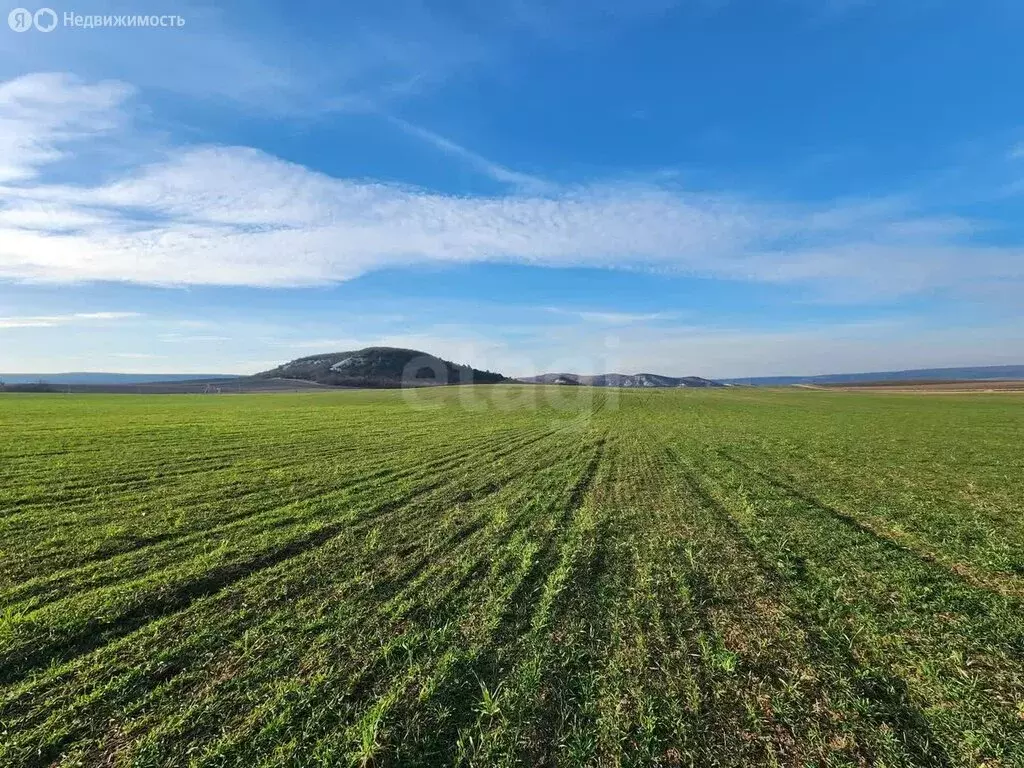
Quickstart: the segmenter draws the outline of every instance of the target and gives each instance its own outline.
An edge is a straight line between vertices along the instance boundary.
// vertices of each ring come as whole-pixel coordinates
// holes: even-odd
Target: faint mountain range
[[[569,373],[547,373],[536,376],[524,377],[517,380],[527,383],[545,384],[580,385],[603,387],[666,388],[691,387],[723,387],[723,383],[695,376],[675,377],[646,373],[641,373],[629,375],[616,373],[596,375],[581,375]]]
[[[9,384],[31,384],[42,383],[60,385],[124,385],[205,380],[223,380],[241,378],[235,375],[217,374],[139,374],[96,372],[67,372],[63,373],[0,373],[0,381]]]
[[[780,376],[722,379],[723,383],[737,385],[766,386],[781,386],[799,384],[840,384],[872,382],[966,380],[1024,379],[1024,365],[1005,365],[999,366],[964,367],[917,369],[894,371],[834,374],[810,376]]]

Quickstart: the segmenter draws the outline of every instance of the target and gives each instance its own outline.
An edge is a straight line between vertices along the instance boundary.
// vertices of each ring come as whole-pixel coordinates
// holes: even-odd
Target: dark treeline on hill
[[[270,370],[255,374],[259,378],[299,379],[334,386],[388,388],[445,384],[490,384],[507,380],[500,374],[450,362],[417,350],[383,347],[370,347],[361,350],[313,355],[296,359]]]

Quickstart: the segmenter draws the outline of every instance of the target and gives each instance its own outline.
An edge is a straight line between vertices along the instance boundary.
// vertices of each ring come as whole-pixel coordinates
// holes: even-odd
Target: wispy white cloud
[[[40,166],[60,160],[66,153],[66,146],[87,136],[94,137],[111,131],[123,124],[124,115],[120,107],[133,90],[130,86],[117,82],[83,83],[71,75],[54,73],[38,73],[0,83],[0,184],[33,179]],[[5,212],[9,221],[12,213]]]
[[[116,281],[148,284],[294,286],[347,280],[381,268],[426,263],[512,262],[551,267],[579,266],[661,270],[725,279],[807,285],[828,299],[891,296],[933,290],[976,291],[988,284],[1024,279],[1024,248],[972,243],[973,225],[964,219],[916,214],[906,200],[884,199],[809,206],[763,203],[728,195],[692,194],[673,186],[638,183],[610,183],[580,187],[550,187],[542,191],[520,189],[495,197],[461,197],[405,186],[329,176],[246,147],[184,147],[163,161],[142,165],[110,181],[75,185],[42,183],[38,169],[60,158],[57,142],[82,136],[56,129],[21,160],[17,178],[0,185],[0,278],[51,282]],[[115,122],[130,91],[114,84],[102,88],[57,77],[5,85],[9,93],[32,93],[32,100],[65,106],[64,126],[86,120],[102,126]],[[1,128],[0,144],[26,141],[34,115],[15,113]]]
[[[329,177],[249,149],[208,147],[186,151],[168,162],[146,167],[120,181],[90,188],[42,185],[0,189],[0,197],[16,205],[41,201],[71,212],[75,226],[55,214],[48,230],[0,224],[0,277],[48,281],[111,280],[153,284],[302,285],[350,279],[382,267],[429,262],[456,263],[503,261],[540,265],[660,269],[741,280],[838,285],[843,291],[902,293],[959,286],[964,282],[1024,278],[1024,253],[1018,248],[978,246],[962,242],[939,222],[900,211],[881,213],[839,207],[823,212],[694,195],[651,186],[619,185],[562,190],[554,194],[464,198],[398,186]]]
[[[0,317],[0,329],[17,328],[28,328],[51,327],[61,324],[61,318],[58,316],[26,316],[24,317]]]
[[[77,313],[58,315],[0,316],[0,329],[21,328],[42,328],[72,325],[78,325],[98,321],[113,321],[141,317],[141,313],[129,312],[92,312],[88,313]]]

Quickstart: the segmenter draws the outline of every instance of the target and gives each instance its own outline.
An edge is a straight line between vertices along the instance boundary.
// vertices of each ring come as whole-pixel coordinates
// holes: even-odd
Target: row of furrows
[[[578,539],[580,526],[587,526],[589,508],[611,463],[613,438],[601,434],[568,483],[566,500],[554,510],[551,524],[544,535],[528,543],[526,551],[517,559],[514,547],[509,557],[512,573],[500,572],[493,589],[496,594],[485,611],[471,643],[448,655],[427,674],[419,673],[410,691],[416,695],[400,696],[400,685],[394,685],[377,699],[388,702],[386,716],[381,721],[382,756],[389,755],[399,764],[428,766],[454,763],[459,757],[460,736],[477,721],[481,686],[497,692],[509,680],[505,676],[534,656],[535,628],[546,625],[560,609],[565,575],[565,563]],[[339,753],[358,736],[361,719],[342,736],[327,735],[315,745],[315,749]],[[377,716],[372,707],[361,716]]]
[[[532,652],[507,680],[509,691],[507,721],[498,728],[481,733],[474,760],[484,763],[500,760],[510,750],[519,762],[552,764],[565,761],[581,764],[653,763],[661,754],[654,735],[654,721],[645,695],[648,661],[644,646],[657,630],[657,617],[645,611],[636,598],[644,586],[644,569],[654,564],[645,559],[660,532],[652,526],[634,527],[645,519],[647,509],[661,491],[657,478],[647,473],[647,450],[630,423],[618,423],[616,448],[572,542],[563,552],[558,592],[533,625]],[[684,721],[677,724],[675,737],[689,725]],[[643,624],[643,632],[631,631]]]
[[[376,625],[373,639],[358,636],[359,650],[351,654],[357,671],[348,676],[324,675],[297,706],[289,707],[285,720],[280,717],[286,695],[268,699],[225,738],[215,740],[204,753],[220,762],[246,764],[253,752],[273,749],[283,730],[302,735],[288,746],[295,758],[307,754],[330,754],[344,757],[358,741],[358,732],[368,717],[377,717],[378,738],[388,740],[385,732],[394,724],[403,727],[418,719],[414,713],[442,707],[448,716],[434,720],[428,732],[404,733],[405,757],[410,759],[420,740],[452,747],[446,723],[471,717],[476,683],[493,662],[494,649],[511,643],[530,614],[524,610],[547,576],[553,552],[580,501],[579,489],[591,481],[593,463],[600,450],[573,451],[587,463],[574,483],[572,473],[579,460],[562,467],[556,455],[550,457],[554,472],[537,471],[530,486],[517,483],[512,492],[525,503],[516,518],[490,532],[487,540],[465,550],[440,550],[430,576],[425,573],[420,588],[403,591],[378,616],[387,618]],[[351,639],[356,623],[332,623],[332,634]],[[517,548],[525,543],[528,557]],[[544,519],[547,514],[556,515],[548,524]]]
[[[914,611],[906,616],[916,622],[926,621],[933,629],[949,623],[950,615],[962,614],[964,626],[969,622],[971,634],[963,640],[973,639],[971,653],[995,652],[1024,662],[1024,625],[1016,619],[1024,613],[1024,603],[1017,596],[1000,594],[986,585],[978,584],[971,574],[954,569],[930,555],[904,544],[887,532],[864,523],[857,514],[836,509],[787,482],[785,470],[777,467],[763,468],[745,462],[727,453],[719,453],[728,471],[742,477],[742,482],[762,491],[750,494],[756,497],[780,499],[785,506],[794,532],[815,528],[841,533],[852,545],[843,550],[843,554],[865,562],[864,573],[876,573],[882,564],[914,576],[905,582],[913,587],[912,599]],[[935,623],[921,617],[922,612],[933,615],[943,614],[948,621]],[[804,547],[812,543],[806,535],[796,540]],[[813,560],[817,566],[828,562],[823,558]],[[883,586],[874,580],[865,580],[874,587]],[[960,634],[954,629],[953,637]]]
[[[607,669],[601,682],[600,705],[596,744],[598,754],[610,762],[657,764],[674,754],[681,760],[702,756],[707,734],[722,730],[725,722],[709,704],[718,696],[707,666],[700,661],[701,604],[686,591],[686,574],[681,572],[677,542],[689,541],[693,531],[679,523],[680,501],[672,495],[671,480],[657,458],[657,439],[641,422],[631,425],[631,441],[623,452],[630,460],[621,462],[607,514],[623,544],[619,562],[621,596],[613,605],[614,610],[607,618],[615,641],[608,653]]]
[[[9,681],[42,663],[91,650],[132,631],[157,617],[180,610],[199,598],[213,593],[253,573],[292,558],[297,554],[322,545],[344,531],[358,533],[360,518],[379,524],[385,515],[432,491],[451,483],[454,478],[435,473],[425,476],[426,483],[411,483],[408,490],[399,489],[394,496],[352,502],[342,513],[300,522],[284,538],[280,529],[261,530],[224,557],[204,555],[170,565],[164,570],[147,569],[143,575],[112,587],[100,587],[66,596],[40,609],[8,621],[3,627],[4,635],[0,641],[0,657],[4,662],[0,680]],[[509,443],[489,455],[459,462],[460,467],[468,476],[474,467],[480,468],[520,449],[520,443],[544,439],[544,433],[524,441]]]
[[[77,474],[54,485],[52,468],[43,464],[35,467],[45,485],[32,496],[12,497],[3,500],[4,507],[0,508],[0,520],[20,514],[31,514],[41,507],[91,505],[105,498],[119,499],[131,491],[144,491],[157,484],[178,480],[192,480],[194,476],[252,463],[264,472],[293,465],[298,433],[311,442],[305,449],[310,460],[327,461],[349,454],[359,455],[370,444],[378,451],[382,447],[380,437],[394,435],[391,431],[366,425],[367,430],[358,434],[358,441],[345,441],[346,433],[332,434],[323,429],[292,433],[285,437],[272,433],[275,439],[269,443],[250,432],[238,435],[235,444],[219,434],[212,438],[214,445],[189,441],[177,436],[185,456],[174,456],[175,442],[153,444],[152,455],[141,460],[133,455],[139,446],[120,444],[115,452],[107,445],[105,455],[117,455],[119,460],[105,467],[94,464],[77,465]],[[425,428],[421,433],[411,430],[395,440],[397,445],[415,445],[432,437],[431,432]],[[27,468],[19,468],[17,487],[32,486],[36,476]],[[197,454],[196,445],[203,445],[204,449]],[[61,464],[65,475],[69,468]]]
[[[856,506],[828,506],[776,455],[754,460],[723,445],[722,422],[703,421],[698,409],[670,410],[684,400],[644,393],[631,399],[629,413],[603,411],[585,432],[562,431],[501,462],[452,463],[466,472],[410,498],[411,480],[357,513],[333,536],[205,594],[93,649],[34,672],[0,692],[0,720],[7,731],[0,758],[16,764],[350,763],[379,764],[767,764],[1012,765],[1021,759],[1020,605],[969,583],[865,522]],[[482,687],[498,698],[498,713],[484,714]]]
[[[232,466],[249,472],[256,471],[270,475],[279,469],[297,472],[299,477],[313,473],[320,467],[342,467],[341,456],[353,453],[360,458],[367,454],[366,445],[340,439],[329,441],[314,441],[308,445],[303,441],[298,445],[272,453],[276,458],[268,459],[266,454],[258,454],[243,461],[238,459]],[[192,478],[179,489],[173,489],[172,493],[183,494],[180,498],[167,495],[169,488],[165,486],[145,491],[141,497],[134,496],[117,487],[110,488],[108,481],[92,477],[94,495],[83,498],[82,504],[91,507],[101,506],[108,497],[117,502],[129,500],[136,504],[181,501],[196,497],[196,478]],[[402,442],[398,451],[391,448],[382,451],[378,445],[374,451],[386,462],[391,455],[417,452],[426,440],[412,436]],[[41,533],[46,531],[47,518],[38,514],[39,507],[21,512],[25,522],[40,526]],[[98,510],[87,510],[83,522],[91,524],[95,522]],[[199,477],[201,481],[216,482],[222,478],[212,472],[209,477]],[[62,504],[60,508],[81,515],[74,505]],[[191,456],[201,462],[210,452],[205,446],[198,457]],[[198,446],[192,446],[192,454],[196,454]],[[52,501],[44,508],[52,509],[54,505]],[[299,435],[292,435],[292,441],[299,439]]]
[[[392,600],[397,599],[409,610],[411,606],[416,606],[425,602],[429,603],[431,580],[426,577],[426,570],[434,569],[441,574],[451,570],[450,564],[445,565],[442,559],[439,563],[418,561],[407,554],[403,559],[403,567],[408,566],[413,568],[413,572],[406,574],[406,578],[411,579],[414,584],[422,578],[421,586],[422,594],[416,593],[414,587],[407,587],[399,591],[393,580],[388,581],[399,593],[392,596]],[[378,589],[370,589],[368,593],[365,584],[361,579],[366,573],[352,577],[348,582],[352,588],[340,604],[347,607],[361,607],[385,608],[390,605],[386,595],[380,594]],[[456,541],[439,541],[437,554],[442,555],[449,549],[458,551],[461,546],[469,552],[473,552],[472,541],[475,531],[466,530],[457,533],[460,538]],[[372,613],[368,616],[351,615],[346,623],[358,625],[366,621],[373,623]],[[428,519],[422,531],[410,535],[421,536],[431,530],[431,523],[436,523],[436,516],[425,514],[421,516]],[[289,643],[289,647],[309,648],[311,653],[316,653],[317,644],[314,642],[295,645]],[[323,623],[328,627],[338,630],[338,623],[333,621]],[[312,563],[304,562],[303,567],[308,570]],[[473,569],[461,575],[461,579],[465,579]],[[406,593],[409,588],[414,589],[412,597]],[[398,530],[404,534],[408,532],[404,526]],[[373,560],[365,564],[372,569]],[[343,541],[340,548],[344,551],[346,546]],[[453,597],[449,604],[456,604]],[[443,602],[438,605],[439,609],[444,606]],[[325,647],[330,651],[330,642]],[[423,511],[430,512],[430,506]],[[309,598],[305,596],[304,601],[308,602]],[[298,578],[300,574],[292,572]],[[352,637],[358,639],[358,633]],[[329,605],[336,605],[332,600]],[[421,575],[414,574],[418,570]]]
[[[794,764],[819,763],[828,757],[855,764],[901,759],[859,709],[857,695],[851,690],[852,669],[837,671],[827,665],[808,637],[808,617],[793,611],[783,580],[736,526],[726,510],[704,489],[705,478],[694,467],[694,446],[683,452],[669,441],[661,447],[663,461],[681,507],[676,516],[687,535],[674,546],[677,559],[685,564],[679,576],[696,615],[695,633],[703,662],[695,680],[701,695],[696,707],[699,720],[713,724],[704,734],[703,755],[706,760],[721,746],[722,734],[739,727],[751,752],[743,755],[740,765],[748,761]],[[662,604],[666,615],[677,616],[677,607],[668,595]]]
[[[593,540],[577,549],[566,580],[565,599],[549,627],[535,638],[538,653],[503,684],[518,695],[506,702],[508,725],[495,729],[491,722],[479,736],[476,757],[482,764],[495,764],[514,752],[519,763],[649,764],[667,761],[745,765],[754,762],[806,762],[824,754],[823,741],[839,732],[818,710],[825,698],[803,683],[815,667],[799,644],[799,629],[784,622],[770,606],[770,585],[751,584],[750,561],[735,550],[732,532],[709,526],[699,503],[674,476],[674,464],[663,460],[657,434],[631,423],[620,425],[620,448],[594,507]],[[725,637],[734,645],[742,634],[756,635],[750,624],[763,624],[757,640],[770,639],[770,645],[747,651],[733,671],[726,664],[735,655],[725,647]],[[759,712],[767,695],[771,695],[778,711]],[[539,686],[516,685],[533,674],[545,682]]]
[[[343,434],[357,427],[363,435],[385,437],[394,432],[377,420],[378,409],[346,406],[342,409],[323,408],[321,403],[315,410],[303,408],[294,418],[285,418],[278,412],[272,412],[265,418],[244,418],[245,414],[229,406],[222,413],[228,420],[220,422],[197,418],[195,411],[182,407],[189,420],[168,424],[154,424],[148,410],[130,420],[120,407],[104,413],[106,418],[96,418],[92,424],[84,422],[79,413],[74,428],[66,438],[52,429],[52,422],[37,436],[18,425],[9,431],[10,445],[36,445],[47,449],[35,453],[76,458],[88,457],[97,468],[121,465],[124,456],[109,449],[113,446],[127,446],[143,455],[155,458],[164,452],[176,457],[181,447],[209,441],[222,445],[234,445],[243,450],[255,439],[258,446],[273,447],[298,446],[288,439],[296,434],[317,435]],[[419,418],[415,410],[404,413],[403,433],[414,434],[430,428],[430,418]],[[460,421],[459,414],[453,414],[453,421]],[[59,450],[48,448],[55,444],[60,446]]]
[[[915,509],[912,513],[906,506],[892,507],[881,514],[873,501],[851,492],[836,492],[834,483],[829,495],[842,498],[840,504],[831,504],[814,495],[814,491],[804,490],[808,483],[795,472],[792,464],[781,466],[773,465],[768,472],[732,449],[719,448],[716,452],[719,457],[736,469],[755,475],[762,482],[806,505],[827,512],[830,516],[844,520],[850,527],[939,567],[979,588],[996,592],[1009,597],[1024,597],[1024,578],[1017,574],[992,571],[977,564],[978,557],[966,561],[953,555],[948,537],[943,537],[942,529],[933,523],[930,527],[922,525],[921,516]],[[942,520],[945,527],[959,527],[961,532],[971,524],[964,515],[953,513],[948,509],[932,509],[928,514],[930,521]],[[1010,531],[1002,530],[998,535],[1009,536]],[[1007,545],[1018,551],[1018,547]]]
[[[361,446],[352,447],[329,444],[317,448],[313,456],[294,450],[282,450],[278,459],[236,462],[230,466],[231,472],[220,473],[210,466],[208,473],[178,486],[158,486],[138,496],[107,488],[105,482],[96,480],[96,495],[90,499],[85,509],[78,509],[73,505],[50,503],[23,510],[16,520],[8,520],[3,528],[9,531],[16,531],[21,539],[27,535],[41,536],[58,525],[63,517],[70,516],[87,530],[110,516],[110,500],[119,508],[129,502],[139,518],[145,512],[159,512],[176,508],[203,499],[204,495],[221,490],[218,485],[225,483],[236,484],[241,480],[238,473],[243,472],[248,476],[259,472],[264,483],[306,478],[333,481],[331,476],[340,470],[347,473],[348,463],[342,459],[354,453],[353,465],[357,468],[365,462],[366,452]],[[405,447],[405,451],[387,451],[380,454],[383,465],[401,467],[401,458],[408,454],[422,454],[424,449]],[[287,470],[290,475],[277,479],[278,470]],[[56,509],[62,513],[55,520],[52,512]],[[51,514],[38,514],[43,510]]]
[[[292,582],[296,582],[292,586],[294,587],[302,582],[306,574],[300,571],[287,574],[279,573],[278,578],[286,577]],[[273,590],[270,590],[271,595],[275,594]],[[343,542],[343,544],[351,544],[351,542]],[[314,550],[311,552],[315,555],[317,551]],[[310,564],[307,562],[302,563],[296,563],[299,564]],[[299,592],[303,591],[301,589],[295,588]],[[246,588],[251,590],[251,585]],[[287,586],[284,591],[288,592]],[[275,570],[280,570],[280,568],[276,568]],[[123,643],[119,643],[118,645],[123,645]]]
[[[319,516],[336,514],[337,509],[358,503],[361,495],[376,494],[387,484],[416,483],[461,466],[468,458],[497,451],[503,455],[543,440],[551,432],[541,429],[523,432],[514,438],[505,433],[455,445],[454,449],[422,463],[409,462],[386,465],[333,482],[327,477],[315,490],[305,489],[298,494],[292,489],[273,488],[239,496],[232,500],[217,503],[207,521],[198,522],[193,511],[188,522],[169,531],[166,524],[153,526],[155,530],[163,530],[148,539],[136,533],[124,542],[104,542],[103,551],[90,556],[87,549],[60,552],[64,557],[56,562],[44,552],[33,558],[22,556],[22,569],[28,573],[41,571],[40,563],[48,564],[49,574],[23,582],[0,595],[0,600],[13,607],[20,601],[33,598],[33,607],[68,592],[114,583],[144,571],[149,572],[182,559],[184,553],[203,547],[237,533],[243,534],[253,526],[269,526],[308,521]],[[230,512],[217,514],[218,507],[237,507]]]
[[[568,612],[574,610],[575,588],[595,575],[594,562],[597,537],[594,511],[615,461],[615,437],[609,436],[599,442],[584,471],[578,477],[552,535],[532,550],[504,591],[502,609],[493,612],[477,645],[453,656],[438,674],[419,686],[420,696],[389,702],[381,726],[380,758],[405,765],[442,765],[466,760],[482,727],[496,736],[501,724],[513,719],[519,726],[508,755],[521,752],[525,744],[535,743],[545,720],[535,709],[546,706],[545,687],[558,679],[549,654],[553,647],[570,648],[569,636],[552,641],[552,634]],[[482,687],[499,696],[502,715],[498,720],[480,716],[478,709]],[[351,743],[368,717],[377,716],[373,708],[364,711],[364,718],[344,736]],[[333,752],[339,750],[344,742],[330,736],[316,746]]]
[[[811,764],[822,760],[824,743],[851,727],[850,707],[832,700],[812,683],[817,671],[801,642],[799,627],[785,616],[770,585],[756,575],[749,556],[728,528],[721,526],[680,475],[676,461],[663,443],[665,431],[637,418],[638,442],[646,447],[642,460],[623,476],[624,502],[635,510],[637,527],[659,533],[634,555],[635,567],[648,590],[631,590],[627,601],[640,606],[639,612],[653,616],[661,632],[648,632],[648,621],[631,615],[635,640],[623,643],[622,655],[628,656],[631,645],[644,643],[649,655],[634,659],[632,667],[651,689],[648,697],[638,696],[638,711],[647,712],[648,760],[665,759],[668,753],[690,762],[728,764]],[[847,720],[841,727],[821,713],[826,711]],[[624,675],[620,686],[628,691],[631,682]]]
[[[852,510],[868,525],[948,564],[972,570],[988,587],[1020,592],[1024,561],[1019,555],[1024,537],[1020,485],[1009,466],[999,466],[999,491],[989,488],[982,495],[974,488],[979,476],[973,467],[968,469],[937,461],[922,465],[904,447],[897,451],[877,449],[863,461],[855,461],[843,453],[847,447],[830,445],[818,437],[813,447],[779,449],[778,441],[761,438],[718,448],[738,460],[758,462],[760,456],[771,455],[785,465],[789,486],[803,488],[834,506]],[[965,432],[963,442],[973,442],[973,435]]]
[[[740,765],[752,761],[803,764],[827,759],[855,763],[911,760],[912,764],[941,764],[944,754],[924,737],[898,730],[915,711],[861,685],[863,673],[850,656],[822,653],[817,617],[794,605],[791,584],[767,554],[756,546],[710,487],[720,481],[707,465],[708,447],[704,441],[716,435],[695,415],[691,423],[658,433],[662,443],[657,449],[671,479],[665,482],[671,496],[684,502],[675,518],[688,533],[677,545],[678,559],[686,563],[682,577],[697,618],[702,655],[707,657],[697,680],[702,693],[717,689],[718,694],[703,700],[699,712],[701,722],[718,723],[711,730],[720,734],[744,729],[747,747],[764,749],[764,753],[742,755]],[[719,657],[734,667],[724,678],[714,669]],[[672,615],[677,607],[670,598],[664,605],[665,614]],[[896,728],[902,743],[892,744],[889,728]],[[873,704],[865,713],[861,703],[866,696]],[[713,742],[704,760],[717,752]]]
[[[288,509],[307,516],[316,513],[335,514],[339,501],[358,501],[360,493],[379,492],[385,481],[415,483],[440,471],[447,471],[480,452],[488,453],[498,448],[512,450],[544,438],[545,434],[536,431],[523,434],[522,440],[509,440],[504,433],[496,437],[488,435],[477,442],[471,441],[422,464],[408,463],[377,468],[353,477],[343,477],[340,483],[329,477],[324,477],[317,492],[289,499],[286,504],[281,505],[283,491],[293,493],[294,489],[275,489],[268,495],[260,495],[243,509],[226,514],[214,514],[199,525],[194,517],[188,521],[188,526],[177,527],[172,538],[196,539],[223,532],[224,527],[237,527],[247,516]],[[128,551],[107,550],[108,562],[99,566],[120,566],[119,555],[134,559],[136,555],[147,560],[147,565],[151,567],[154,552],[138,552],[130,541]],[[330,504],[322,503],[325,495],[336,491],[342,494],[337,499],[327,498]],[[58,570],[53,576],[61,577],[66,574]],[[162,541],[167,538],[166,534],[157,540]],[[74,573],[77,569],[71,568],[67,572]],[[162,528],[158,521],[156,529]]]
[[[738,702],[718,696],[721,681],[701,654],[702,644],[714,638],[700,595],[690,588],[692,573],[683,568],[674,544],[682,538],[692,545],[692,530],[679,524],[680,502],[672,493],[671,480],[658,458],[658,438],[635,418],[629,423],[630,441],[624,448],[603,513],[606,537],[615,543],[606,546],[604,590],[609,592],[604,610],[590,620],[606,625],[607,641],[589,652],[599,659],[592,684],[589,749],[581,758],[603,763],[656,764],[675,754],[681,760],[700,760],[710,755],[709,740],[723,733],[741,734],[741,725],[730,714]]]
[[[614,547],[604,542],[611,529],[605,525],[600,527],[596,545],[592,542],[581,549],[572,546],[568,558],[562,548],[562,558],[576,565],[558,578],[548,577],[546,593],[561,593],[564,597],[549,603],[547,612],[540,610],[538,615],[547,615],[548,619],[533,619],[534,624],[545,628],[552,617],[559,628],[578,629],[578,606],[585,605],[587,610],[604,605],[590,621],[587,634],[561,637],[558,645],[587,649],[569,661],[557,657],[558,649],[548,649],[554,657],[545,677],[562,681],[551,694],[549,702],[558,697],[558,704],[540,708],[540,717],[524,719],[532,727],[541,751],[529,753],[555,759],[560,753],[556,749],[567,742],[577,756],[593,749],[592,743],[607,751],[608,745],[600,746],[603,725],[600,711],[589,711],[590,723],[581,720],[590,694],[601,691],[601,682],[591,680],[588,670],[593,665],[610,663],[600,653],[600,635],[596,639],[592,631],[606,623],[630,618],[619,603],[624,573],[616,568],[616,590],[602,598],[591,593],[596,589],[609,587],[611,562],[623,563],[613,557]],[[426,683],[431,692],[426,701],[461,702],[461,708],[449,717],[451,727],[439,729],[444,739],[435,739],[421,729],[409,722],[436,722],[431,719],[415,719],[422,705],[401,706],[408,697],[398,696],[404,685],[419,686],[424,672],[418,666],[415,675],[399,675],[389,686],[378,692],[373,705],[361,710],[350,707],[345,710],[351,718],[362,714],[359,724],[365,726],[365,718],[380,718],[375,725],[385,732],[401,733],[404,752],[400,752],[403,762],[437,764],[453,756],[453,746],[461,732],[456,728],[472,710],[472,687],[475,674],[492,683],[500,678],[500,668],[496,671],[493,659],[486,661],[488,654],[473,653],[469,656],[450,656],[440,669],[441,686],[433,685],[434,675]],[[707,726],[722,722],[729,708],[727,698],[716,694],[716,680],[703,663],[694,670],[685,663],[673,671],[673,680],[688,673],[698,678],[700,722]],[[708,585],[709,577],[698,574],[685,577],[698,609],[696,618],[688,613],[682,623],[698,637],[714,634],[713,622],[704,606],[716,598]],[[272,715],[286,704],[283,700],[265,705],[263,719],[266,739],[273,739],[279,725]],[[705,754],[713,754],[715,727],[709,727],[691,738]],[[655,489],[666,481],[664,477],[641,469],[642,461],[631,466],[626,475],[638,473]],[[335,734],[317,745],[321,750],[350,743],[355,734],[347,732],[343,735]],[[234,753],[242,762],[247,752],[248,739],[231,737]],[[497,631],[494,641],[485,647],[503,649],[501,653],[507,661],[509,640]],[[621,500],[604,512],[617,516],[628,511]],[[686,740],[676,728],[671,737],[686,748]],[[672,743],[666,730],[654,743]],[[325,702],[322,698],[313,698],[308,705],[314,709]],[[617,486],[622,480],[618,477],[604,481]],[[524,665],[521,671],[528,678],[531,665]],[[665,600],[666,611],[679,601]],[[417,602],[419,597],[406,597],[411,604]],[[653,708],[659,700],[656,696],[648,705]],[[590,742],[587,738],[596,733],[598,741]],[[640,451],[639,445],[631,445],[628,450]],[[288,695],[296,695],[296,688],[291,688]],[[496,737],[494,744],[507,743]],[[558,724],[552,733],[550,728],[552,722]],[[514,742],[522,734],[511,734]],[[695,645],[691,636],[687,648]],[[220,759],[224,752],[214,750]],[[529,659],[536,665],[537,656]]]
[[[990,723],[986,748],[998,752],[1010,747],[1005,734],[1021,728],[1013,703],[1021,698],[1021,678],[1015,664],[1006,663],[1020,653],[1020,625],[1011,618],[1019,614],[1002,598],[964,585],[941,568],[845,519],[765,482],[765,477],[711,461],[683,462],[693,487],[758,558],[763,573],[776,581],[790,608],[797,616],[822,669],[841,675],[860,697],[873,703],[868,712],[877,725],[897,734],[906,759],[917,765],[950,764],[949,749],[962,744],[956,725],[925,715],[925,706],[944,706],[943,701],[958,701],[956,709],[972,709],[971,722]],[[985,693],[977,690],[978,674],[987,678],[983,687],[996,686]],[[914,587],[913,596],[897,597],[903,584]],[[935,675],[935,667],[949,668]]]
[[[64,460],[58,463],[65,473],[80,468],[53,489],[62,493],[76,490],[93,491],[98,478],[108,477],[109,491],[119,493],[130,490],[132,484],[148,481],[153,474],[187,468],[194,463],[203,463],[211,459],[266,462],[269,457],[285,457],[299,452],[312,460],[318,455],[372,448],[376,450],[402,448],[436,439],[437,431],[428,424],[403,424],[402,430],[396,431],[392,426],[371,421],[362,422],[354,418],[344,424],[322,421],[311,425],[254,429],[230,435],[215,431],[196,440],[184,434],[173,433],[162,436],[160,441],[142,446],[132,442],[110,442],[106,439],[105,461],[82,462]],[[53,462],[37,462],[33,465],[47,481],[52,483]],[[452,424],[473,432],[485,424],[481,419],[464,419]],[[30,483],[35,475],[21,467],[19,478]],[[44,501],[66,501],[70,499],[47,497]],[[204,446],[204,451],[197,453],[196,446]],[[76,453],[69,459],[80,460],[80,456]]]

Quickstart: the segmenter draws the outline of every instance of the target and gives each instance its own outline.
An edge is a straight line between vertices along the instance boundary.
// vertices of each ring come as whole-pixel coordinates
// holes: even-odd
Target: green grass
[[[103,396],[7,395],[0,402],[0,765],[716,765],[1024,766],[1024,399],[1019,395],[928,395],[768,390],[616,391],[499,386],[411,391],[219,396]]]

